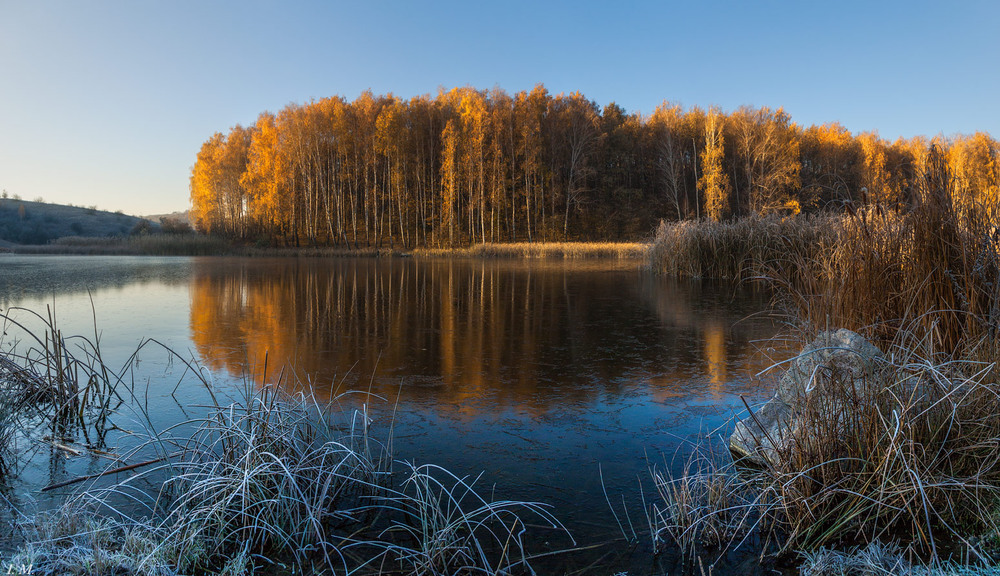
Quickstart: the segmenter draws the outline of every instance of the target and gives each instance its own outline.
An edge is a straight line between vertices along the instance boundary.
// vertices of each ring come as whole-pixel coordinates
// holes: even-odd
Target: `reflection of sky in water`
[[[482,474],[482,486],[496,485],[499,497],[548,501],[583,543],[614,537],[618,532],[604,499],[598,467],[609,495],[626,506],[636,526],[645,524],[638,492],[640,479],[649,497],[648,468],[652,465],[679,467],[688,442],[726,434],[725,424],[741,406],[739,393],[759,400],[765,393],[748,377],[770,363],[751,341],[772,336],[774,329],[767,319],[753,316],[766,306],[766,296],[717,284],[659,280],[630,266],[598,264],[346,259],[231,260],[225,259],[29,258],[0,257],[0,301],[41,311],[54,300],[65,333],[93,334],[91,296],[108,356],[122,363],[142,337],[155,337],[186,357],[193,355],[214,371],[216,382],[236,382],[247,368],[258,373],[267,354],[269,381],[284,367],[325,397],[348,388],[370,389],[388,400],[373,403],[379,423],[395,422],[394,441],[398,458],[440,464],[460,474]],[[180,371],[154,355],[144,355],[144,383],[152,391],[156,427],[185,419],[171,392]],[[204,392],[190,385],[180,391],[184,404],[204,403]]]

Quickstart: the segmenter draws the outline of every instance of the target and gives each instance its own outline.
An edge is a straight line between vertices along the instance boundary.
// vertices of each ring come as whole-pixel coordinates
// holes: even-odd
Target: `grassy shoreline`
[[[459,248],[416,248],[410,249],[365,247],[353,248],[321,247],[291,247],[279,248],[235,245],[219,238],[197,235],[151,235],[125,238],[63,238],[46,245],[8,245],[0,250],[22,255],[119,255],[148,256],[229,256],[252,257],[401,257],[432,258],[513,259],[565,259],[642,260],[651,244],[638,242],[576,242],[488,243]]]

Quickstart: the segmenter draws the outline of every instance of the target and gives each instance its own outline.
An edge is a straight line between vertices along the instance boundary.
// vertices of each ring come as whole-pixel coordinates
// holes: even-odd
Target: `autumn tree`
[[[280,134],[275,116],[270,113],[264,113],[259,116],[254,128],[254,135],[249,150],[246,170],[241,176],[241,184],[247,192],[251,218],[257,230],[281,234],[286,230],[288,211],[289,170],[290,161],[281,145]]]
[[[540,199],[544,177],[542,125],[547,112],[549,96],[544,86],[539,84],[529,92],[518,93],[515,99],[515,122],[518,139],[517,158],[519,166],[520,195],[524,203],[525,234],[529,242],[533,240],[533,232],[539,227],[539,219],[544,217],[544,203]]]
[[[246,168],[252,132],[236,124],[227,136],[217,133],[203,145],[197,156],[190,182],[194,221],[197,229],[207,233],[217,232],[243,238],[246,233],[246,217],[248,213],[246,190],[240,180]]]
[[[775,111],[765,107],[754,110],[744,107],[731,117],[737,135],[736,150],[741,162],[746,201],[751,212],[758,214],[766,214],[788,206],[793,203],[797,206],[798,202],[792,198],[800,188],[800,154],[797,130],[787,113],[780,108]]]
[[[489,186],[490,208],[490,241],[497,241],[501,236],[501,222],[506,222],[507,233],[512,237],[516,237],[516,204],[511,196],[516,179],[514,170],[515,150],[514,100],[507,94],[498,88],[490,95],[491,107],[489,121],[489,159],[490,171]]]
[[[724,141],[722,131],[722,123],[719,112],[713,109],[709,111],[705,128],[705,144],[701,157],[702,172],[699,182],[699,189],[705,199],[705,213],[711,220],[720,221],[728,215],[730,208],[730,183],[723,164],[724,154]]]
[[[224,136],[217,132],[210,139],[203,143],[197,155],[190,179],[190,185],[192,208],[192,220],[198,231],[209,234],[215,232],[218,224],[221,220],[217,187],[219,168],[216,164],[216,151],[224,145]]]
[[[810,126],[801,132],[799,145],[801,158],[801,190],[800,195],[806,204],[817,204],[821,209],[853,201],[861,186],[861,176],[863,165],[863,157],[860,144],[845,127],[837,123],[829,123],[819,126]]]
[[[461,126],[462,156],[461,166],[465,167],[464,174],[465,188],[467,195],[466,206],[468,229],[471,240],[475,241],[477,227],[481,240],[485,240],[485,216],[487,212],[486,177],[486,146],[488,123],[487,106],[484,94],[471,89],[463,89],[458,104],[458,112]]]
[[[970,220],[973,213],[985,213],[994,218],[1000,214],[1000,162],[998,158],[1000,147],[987,133],[977,132],[971,136],[962,136],[956,137],[946,155],[951,179],[952,194],[957,208],[966,221]]]
[[[441,226],[448,229],[448,246],[454,246],[456,218],[455,214],[456,208],[455,204],[458,196],[458,140],[459,136],[454,121],[448,121],[442,134],[441,184]]]
[[[879,136],[877,132],[864,132],[857,137],[862,151],[863,165],[861,181],[867,201],[874,204],[888,205],[894,203],[896,199],[894,192],[890,187],[890,175],[888,171],[886,145]]]

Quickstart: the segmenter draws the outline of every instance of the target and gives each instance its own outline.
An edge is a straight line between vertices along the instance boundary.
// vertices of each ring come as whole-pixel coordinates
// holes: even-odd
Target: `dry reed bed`
[[[831,215],[787,217],[749,217],[726,222],[700,221],[661,222],[654,241],[648,252],[648,262],[651,269],[659,273],[673,276],[727,279],[740,281],[767,276],[775,266],[786,267],[798,264],[795,257],[801,255],[805,260],[816,259],[835,244],[840,218]]]
[[[413,256],[428,257],[439,257],[443,256],[497,259],[643,259],[650,245],[645,243],[611,242],[549,242],[521,243],[483,243],[464,248],[449,249],[445,248],[418,248],[413,251]]]
[[[649,254],[648,264],[655,271],[669,275],[747,280],[755,277],[778,287],[779,304],[805,325],[817,330],[839,326],[859,332],[885,346],[894,341],[905,325],[918,340],[931,336],[946,352],[963,354],[978,358],[997,358],[996,336],[1000,326],[1000,206],[960,207],[944,192],[927,193],[906,211],[871,207],[839,215],[746,218],[730,222],[692,221],[661,225]]]
[[[892,342],[899,334],[911,333],[919,340],[930,338],[939,343],[942,351],[971,358],[997,360],[996,334],[1000,327],[1000,238],[997,206],[962,214],[943,194],[932,194],[907,213],[868,208],[845,216],[839,226],[835,247],[798,269],[812,268],[809,274],[774,273],[774,277],[797,316],[813,327],[830,324],[853,329],[882,343]],[[796,261],[803,262],[808,257],[798,253]]]

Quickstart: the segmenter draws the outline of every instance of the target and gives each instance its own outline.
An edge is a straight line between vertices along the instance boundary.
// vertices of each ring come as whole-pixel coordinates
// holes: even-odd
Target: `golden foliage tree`
[[[797,128],[791,121],[789,116],[780,108],[774,111],[766,107],[754,110],[743,106],[729,120],[735,124],[737,154],[741,160],[746,200],[750,211],[757,214],[766,214],[788,206],[794,201],[793,196],[800,188],[800,154]]]
[[[455,214],[455,205],[458,194],[458,132],[453,121],[449,120],[442,134],[441,191],[441,207],[440,211],[442,228],[446,228],[448,232],[448,246],[454,246],[456,221]]]
[[[730,183],[723,164],[724,156],[724,141],[722,131],[722,123],[719,112],[713,109],[709,111],[705,128],[705,145],[701,155],[702,173],[698,183],[699,189],[704,197],[705,213],[712,220],[719,221],[727,217],[730,209]]]
[[[898,199],[896,193],[891,186],[890,176],[887,165],[887,152],[885,143],[879,136],[877,132],[865,132],[858,136],[863,158],[863,169],[861,177],[862,191],[870,203],[882,205],[893,205]]]
[[[951,183],[953,197],[960,214],[966,216],[973,212],[988,212],[994,215],[998,215],[1000,200],[1000,162],[998,158],[1000,147],[987,133],[977,132],[971,136],[958,136],[953,142],[947,154],[947,161],[952,182]]]

